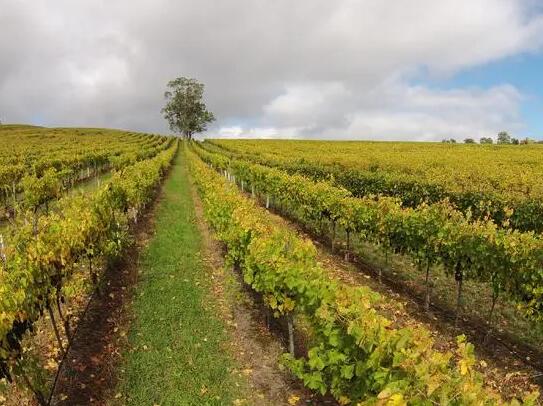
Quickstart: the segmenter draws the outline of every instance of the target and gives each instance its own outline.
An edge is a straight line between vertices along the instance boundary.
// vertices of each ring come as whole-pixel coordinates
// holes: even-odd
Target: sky
[[[152,0],[0,0],[0,119],[4,122],[59,126],[85,126],[119,128],[158,133],[170,132],[160,112],[167,81],[180,76],[194,77],[206,85],[205,102],[217,118],[204,137],[409,140],[426,141],[494,136],[503,129],[516,137],[543,139],[543,0],[414,0],[408,1],[386,0]]]

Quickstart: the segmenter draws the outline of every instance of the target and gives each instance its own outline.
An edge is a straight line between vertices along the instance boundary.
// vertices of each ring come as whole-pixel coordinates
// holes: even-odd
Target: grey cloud
[[[533,0],[492,0],[444,2],[421,0],[410,2],[367,0],[348,0],[333,2],[323,0],[275,1],[256,0],[138,1],[0,0],[0,117],[11,122],[40,122],[47,125],[83,125],[127,128],[164,133],[167,129],[160,113],[165,82],[180,75],[197,77],[205,83],[208,103],[219,119],[209,133],[254,136],[292,136],[369,138],[407,137],[435,139],[445,134],[487,133],[506,124],[522,129],[518,112],[521,96],[513,88],[437,90],[409,84],[423,70],[433,76],[451,75],[464,68],[520,53],[538,51],[543,41],[543,16],[534,11]]]

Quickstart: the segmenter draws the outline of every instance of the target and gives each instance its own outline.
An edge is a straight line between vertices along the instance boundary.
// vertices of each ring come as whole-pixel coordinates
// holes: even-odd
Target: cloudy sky
[[[208,132],[209,137],[282,137],[344,139],[430,140],[488,136],[504,129],[517,136],[543,137],[543,0],[337,0],[76,0],[0,0],[0,118],[6,122],[21,122],[48,125],[104,126],[154,132],[169,131],[160,113],[166,81],[178,76],[192,76],[206,84],[206,101],[218,119]]]

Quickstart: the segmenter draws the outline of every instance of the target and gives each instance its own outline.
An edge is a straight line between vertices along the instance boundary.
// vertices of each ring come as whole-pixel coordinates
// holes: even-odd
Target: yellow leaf
[[[341,405],[347,405],[351,403],[351,401],[348,397],[344,396],[340,396],[338,400],[338,401],[340,404]]]
[[[466,375],[468,372],[468,368],[467,363],[463,360],[461,361],[460,362],[460,372],[462,376]]]
[[[291,395],[288,399],[289,406],[290,405],[296,405],[300,399],[299,397],[295,395]]]
[[[390,399],[387,403],[387,405],[392,406],[403,406],[407,405],[407,404],[404,399],[402,394],[393,394]]]

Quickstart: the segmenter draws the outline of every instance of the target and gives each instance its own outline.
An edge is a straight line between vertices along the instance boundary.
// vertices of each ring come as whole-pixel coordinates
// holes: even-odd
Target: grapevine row
[[[203,144],[209,149],[223,148],[223,152],[241,158],[247,159],[260,164],[285,170],[291,174],[299,174],[317,181],[333,181],[334,185],[348,189],[356,198],[371,195],[383,195],[400,199],[405,206],[416,207],[424,203],[431,204],[448,199],[454,207],[465,214],[469,212],[472,217],[478,219],[492,218],[495,223],[523,231],[543,232],[543,196],[535,191],[537,184],[532,184],[537,178],[537,174],[533,175],[531,181],[519,191],[512,192],[509,188],[502,190],[498,185],[500,181],[493,181],[478,187],[470,187],[470,182],[476,186],[479,181],[471,177],[464,180],[468,184],[461,188],[455,186],[449,175],[441,175],[439,181],[432,182],[419,174],[416,176],[372,168],[368,170],[335,163],[324,163],[317,159],[298,159],[298,155],[291,151],[279,156],[243,152],[243,144],[235,150],[227,148],[231,144],[213,141]],[[488,171],[481,170],[479,178],[489,177]],[[330,154],[326,150],[319,154],[315,151],[316,156],[320,157]],[[464,165],[469,166],[472,162],[461,162],[458,166]],[[529,171],[531,168],[519,168],[519,171]],[[518,180],[524,174],[520,172],[516,174]],[[460,172],[461,166],[454,169]],[[497,171],[496,176],[502,175]]]
[[[430,332],[420,327],[394,328],[391,321],[377,311],[383,299],[367,287],[351,287],[337,281],[331,281],[317,262],[315,248],[311,242],[300,238],[296,234],[273,223],[267,212],[259,207],[254,201],[242,196],[236,187],[207,167],[194,153],[188,152],[189,167],[203,199],[206,217],[227,249],[227,258],[230,263],[240,268],[245,282],[261,295],[276,317],[303,318],[304,324],[311,333],[309,348],[306,356],[296,357],[292,354],[284,355],[284,362],[307,386],[324,394],[329,392],[342,404],[377,405],[437,404],[460,405],[507,405],[497,394],[484,387],[482,376],[476,371],[472,345],[459,338],[455,353],[444,353],[434,350]],[[523,404],[535,404],[538,394],[532,394],[523,399]],[[522,403],[513,401],[516,406]]]
[[[59,200],[56,210],[40,216],[34,221],[18,220],[17,226],[11,228],[12,235],[8,244],[2,248],[0,266],[0,375],[8,380],[22,372],[19,363],[22,348],[21,341],[24,335],[47,310],[52,317],[51,307],[62,295],[62,288],[71,279],[75,272],[83,272],[82,264],[97,258],[110,258],[118,254],[127,241],[128,223],[137,219],[138,212],[153,198],[156,188],[176,153],[178,143],[173,143],[169,148],[159,153],[154,157],[125,167],[114,174],[111,180],[91,195],[74,194]],[[95,270],[90,268],[92,280],[96,282]]]
[[[117,169],[151,157],[170,146],[171,141],[164,137],[146,136],[133,145],[124,146],[108,151],[99,152],[92,150],[87,150],[75,156],[67,154],[60,157],[46,154],[37,162],[33,161],[29,166],[22,164],[16,165],[8,164],[0,165],[0,196],[4,210],[14,213],[17,206],[22,203],[24,209],[34,209],[48,201],[60,197],[63,191],[73,187],[76,183],[111,169]],[[118,141],[113,142],[114,137],[110,143],[115,146]]]
[[[227,171],[263,196],[271,197],[296,212],[298,217],[307,224],[316,224],[325,219],[345,230],[348,236],[357,235],[363,240],[379,245],[387,252],[394,252],[409,255],[417,266],[427,271],[427,286],[431,283],[432,270],[439,264],[443,266],[447,275],[455,279],[460,293],[464,281],[470,279],[490,285],[496,297],[505,295],[522,307],[528,317],[537,320],[543,320],[543,240],[533,232],[523,233],[515,230],[499,228],[491,221],[474,221],[446,203],[420,206],[416,208],[404,208],[397,200],[387,197],[369,198],[355,198],[345,189],[333,186],[327,182],[316,182],[299,175],[290,175],[280,170],[206,151],[199,147],[194,147],[198,154],[206,162],[221,170]]]

